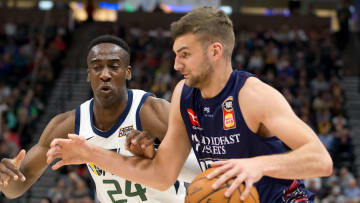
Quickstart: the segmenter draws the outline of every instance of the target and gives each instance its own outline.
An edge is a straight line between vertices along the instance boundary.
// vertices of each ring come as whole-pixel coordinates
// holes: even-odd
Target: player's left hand
[[[252,158],[246,159],[232,159],[224,161],[218,161],[211,164],[211,167],[216,167],[216,169],[206,177],[210,179],[215,177],[220,176],[218,180],[213,184],[213,189],[217,189],[229,179],[235,177],[235,179],[230,187],[226,190],[225,195],[226,197],[230,197],[234,190],[238,188],[241,183],[245,183],[246,187],[240,198],[243,202],[249,194],[254,183],[258,181],[263,177],[263,173],[261,165],[256,159]]]
[[[147,158],[151,159],[154,157],[155,153],[154,145],[155,137],[151,136],[149,132],[144,131],[132,130],[126,137],[126,139],[125,148],[135,155],[136,156],[144,157]]]

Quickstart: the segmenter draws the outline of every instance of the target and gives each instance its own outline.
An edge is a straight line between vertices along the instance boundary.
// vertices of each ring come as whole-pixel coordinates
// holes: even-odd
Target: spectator
[[[69,198],[69,191],[66,186],[66,183],[64,178],[59,178],[57,181],[56,187],[50,189],[48,193],[48,198],[54,203],[58,203]]]
[[[360,202],[360,189],[355,178],[351,179],[350,179],[347,187],[345,187],[344,192],[345,197],[347,201],[353,203]]]
[[[341,190],[340,186],[336,186],[331,190],[331,194],[323,199],[321,202],[324,203],[347,203],[346,200],[346,198],[341,194]]]

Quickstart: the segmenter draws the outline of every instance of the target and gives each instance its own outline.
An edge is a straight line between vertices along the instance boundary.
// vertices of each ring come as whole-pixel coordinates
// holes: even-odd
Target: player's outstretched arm
[[[182,81],[175,89],[173,96],[173,101],[171,105],[169,124],[166,135],[153,159],[138,157],[132,157],[124,156],[102,148],[86,143],[84,139],[77,136],[69,135],[69,139],[55,139],[51,144],[51,148],[47,154],[47,161],[50,163],[57,158],[63,159],[53,166],[53,170],[65,165],[92,162],[99,167],[113,174],[135,182],[149,186],[161,190],[165,190],[174,184],[187,158],[191,148],[189,140],[187,137],[185,127],[180,114],[180,97],[183,84]]]
[[[235,181],[226,193],[226,195],[230,195],[242,182],[246,182],[246,189],[242,195],[244,199],[249,192],[252,185],[264,176],[268,176],[283,179],[301,179],[314,177],[329,176],[332,172],[332,159],[324,146],[310,127],[297,117],[285,99],[280,93],[270,86],[251,76],[246,82],[239,94],[239,103],[246,122],[249,128],[254,132],[267,132],[264,134],[276,136],[293,150],[283,154],[268,155],[245,159],[235,159],[213,163],[212,165],[218,169],[208,176],[210,178],[221,175],[217,182],[215,183],[214,188],[218,187],[228,179],[232,177],[236,177]]]
[[[25,150],[20,151],[18,155],[13,159],[2,159],[0,165],[0,175],[1,173],[0,186],[1,190],[7,198],[16,198],[23,194],[41,175],[48,165],[46,162],[46,153],[53,138],[61,138],[74,131],[74,110],[66,113],[60,114],[53,118],[46,127],[41,136],[37,144],[35,145],[26,153]]]

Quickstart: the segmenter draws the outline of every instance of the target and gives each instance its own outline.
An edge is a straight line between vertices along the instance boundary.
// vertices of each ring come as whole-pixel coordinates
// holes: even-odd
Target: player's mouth
[[[107,93],[111,91],[112,90],[111,87],[107,86],[102,86],[100,89],[101,92]]]

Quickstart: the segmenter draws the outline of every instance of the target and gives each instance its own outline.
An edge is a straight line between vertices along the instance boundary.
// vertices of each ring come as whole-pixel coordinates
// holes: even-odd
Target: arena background
[[[278,89],[286,98],[300,118],[314,129],[331,154],[335,167],[334,174],[328,178],[316,178],[305,181],[309,189],[317,194],[317,202],[360,202],[359,174],[360,162],[360,85],[359,0],[222,0],[167,0],[55,1],[1,0],[0,15],[0,157],[14,157],[21,148],[29,149],[38,139],[47,122],[56,114],[73,109],[91,96],[89,85],[86,81],[86,48],[89,41],[102,34],[113,34],[125,39],[132,49],[131,60],[133,77],[129,84],[129,88],[138,88],[153,92],[158,96],[169,100],[175,83],[182,78],[173,69],[172,41],[169,37],[169,24],[188,11],[198,7],[207,5],[221,8],[232,17],[236,34],[236,47],[232,58],[234,68],[246,70],[256,74],[259,78]],[[20,199],[8,200],[1,195],[0,202],[96,202],[94,187],[88,172],[84,166],[70,166],[56,172],[47,169],[45,173]]]

